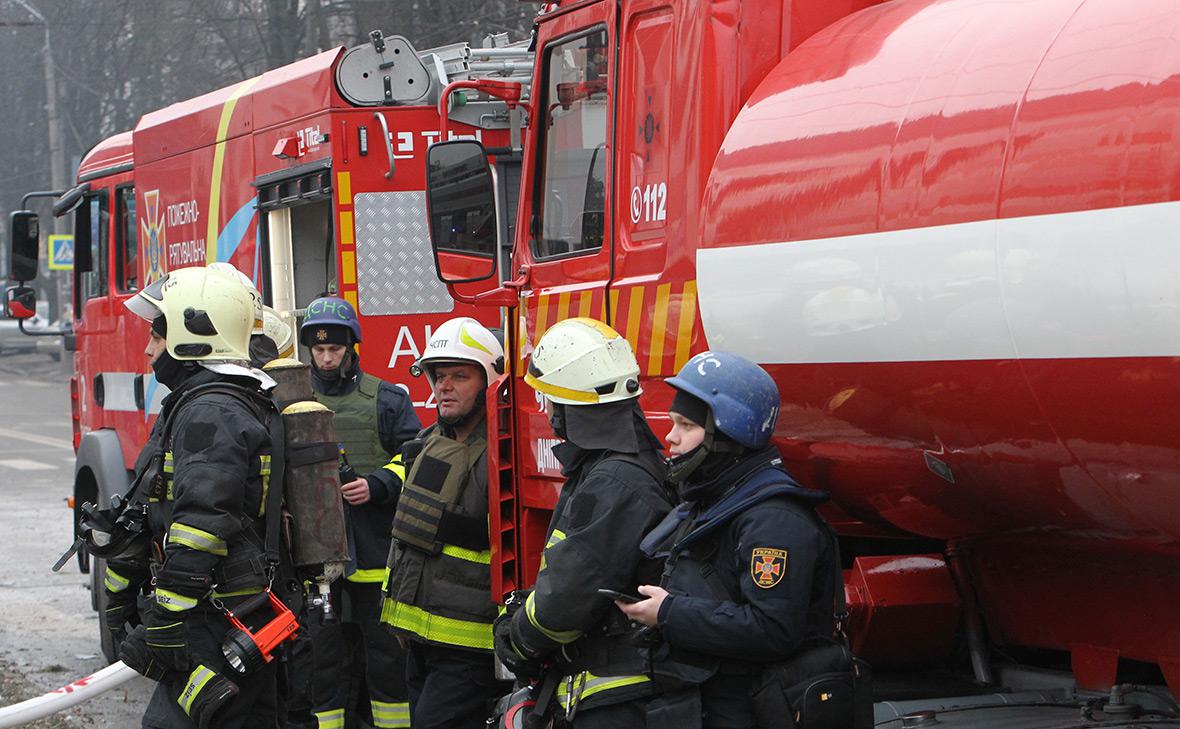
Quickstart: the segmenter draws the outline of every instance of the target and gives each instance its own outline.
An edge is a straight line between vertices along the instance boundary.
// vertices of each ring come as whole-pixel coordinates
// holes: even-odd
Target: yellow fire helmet
[[[237,277],[216,268],[192,267],[171,271],[124,302],[128,309],[150,322],[163,313],[167,326],[167,350],[176,360],[213,362],[234,361],[248,361],[249,342],[254,321],[255,298]]]
[[[531,356],[525,382],[554,402],[573,406],[607,403],[636,398],[641,394],[638,364],[628,341],[607,324],[591,318],[573,318],[560,321],[544,333]]]

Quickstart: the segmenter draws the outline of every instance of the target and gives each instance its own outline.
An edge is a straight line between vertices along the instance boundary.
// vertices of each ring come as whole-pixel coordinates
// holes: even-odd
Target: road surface
[[[70,495],[74,464],[69,409],[68,362],[54,363],[46,355],[0,356],[0,504],[0,565],[0,705],[6,705],[55,688],[106,666],[98,645],[98,620],[92,609],[88,575],[80,574],[73,559],[57,574],[49,569],[72,540],[71,511],[64,500]],[[92,727],[96,729],[137,727],[154,683],[140,677],[99,697],[31,727]]]

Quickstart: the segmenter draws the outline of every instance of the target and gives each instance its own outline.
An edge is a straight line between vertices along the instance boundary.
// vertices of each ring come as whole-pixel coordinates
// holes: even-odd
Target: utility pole
[[[41,24],[44,30],[43,68],[45,87],[51,185],[53,190],[64,190],[67,186],[67,181],[63,148],[61,122],[57,108],[57,100],[55,66],[52,55],[50,27],[44,15],[26,0],[11,0],[16,4],[23,8]],[[55,285],[45,287],[47,292],[54,294],[48,298],[50,322],[57,318],[61,309],[61,302],[69,301],[70,275],[54,272],[49,274],[55,279]],[[54,217],[53,229],[56,234],[68,233],[66,220]]]

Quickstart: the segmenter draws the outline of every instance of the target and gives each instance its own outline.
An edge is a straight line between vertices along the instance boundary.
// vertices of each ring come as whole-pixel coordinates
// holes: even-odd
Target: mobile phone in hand
[[[596,593],[614,600],[618,600],[628,604],[632,604],[640,602],[648,598],[641,595],[635,595],[608,589],[598,589]]]

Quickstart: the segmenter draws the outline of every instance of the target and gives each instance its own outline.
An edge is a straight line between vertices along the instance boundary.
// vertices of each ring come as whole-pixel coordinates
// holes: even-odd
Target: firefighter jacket
[[[409,465],[395,515],[387,592],[380,619],[413,639],[444,646],[483,651],[492,650],[492,623],[498,612],[491,596],[491,558],[488,525],[487,459],[486,422],[482,419],[462,444],[452,437],[452,431],[436,423],[420,435],[422,449]]]
[[[748,706],[748,690],[764,664],[786,660],[810,639],[833,634],[833,599],[837,570],[834,536],[814,508],[817,502],[827,499],[824,493],[802,488],[780,468],[778,452],[772,447],[741,459],[712,479],[712,484],[696,485],[700,501],[682,503],[644,543],[645,552],[657,557],[667,557],[662,584],[669,593],[661,605],[658,624],[663,643],[652,650],[653,670],[658,677],[673,683],[700,684],[705,715],[715,714],[718,707]]]
[[[398,452],[402,443],[413,438],[422,427],[404,390],[358,370],[355,377],[345,379],[340,387],[324,387],[323,380],[313,378],[313,384],[330,392],[316,392],[315,398],[333,411],[336,431],[349,463],[359,475],[365,476],[374,471],[389,473],[383,466]],[[391,478],[369,478],[370,500],[361,505],[344,504],[349,544],[355,548],[355,568],[346,578],[355,582],[379,583],[384,580],[386,563],[390,548],[390,527],[396,507],[400,482],[393,486]]]
[[[174,414],[170,410],[188,390],[208,383],[229,382],[257,391],[256,381],[223,375],[201,368],[165,397],[160,415],[136,463],[136,471],[150,467],[158,450],[165,450],[162,479],[144,478],[145,485],[156,482],[149,496],[148,523],[152,536],[156,605],[179,616],[192,609],[209,607],[206,596],[229,597],[257,593],[268,584],[265,550],[265,496],[270,484],[270,437],[264,408],[244,398],[216,391],[198,394]],[[106,587],[113,595],[139,588],[149,573],[144,559],[108,564]],[[161,442],[164,423],[173,417],[170,443]]]
[[[634,593],[638,585],[658,580],[660,564],[640,553],[640,540],[663,519],[671,507],[663,487],[664,465],[653,436],[641,440],[638,454],[623,454],[608,450],[586,450],[567,441],[552,448],[566,476],[551,522],[535,587],[512,619],[511,640],[532,658],[556,657],[564,679],[558,684],[557,697],[571,719],[575,711],[642,698],[653,692],[645,661],[631,641],[629,623],[608,598],[596,594],[600,588]]]

